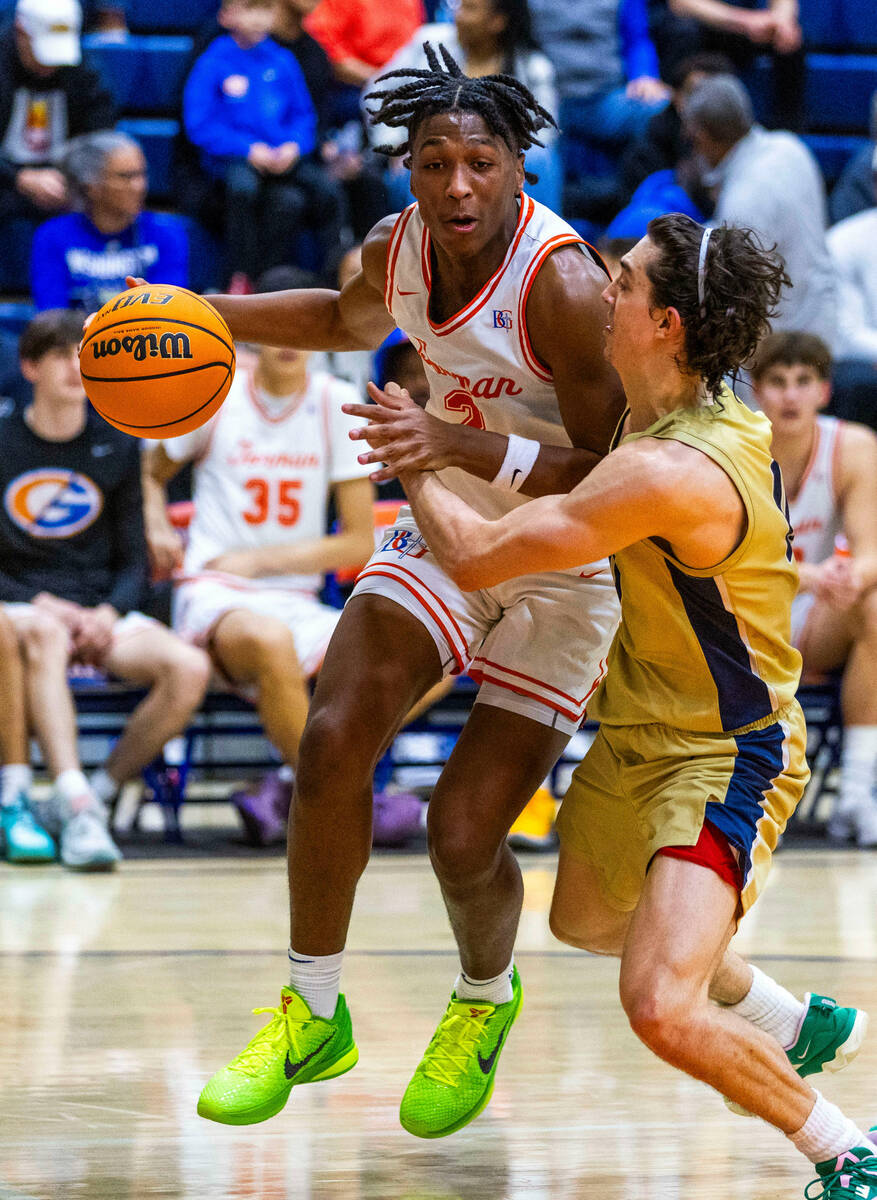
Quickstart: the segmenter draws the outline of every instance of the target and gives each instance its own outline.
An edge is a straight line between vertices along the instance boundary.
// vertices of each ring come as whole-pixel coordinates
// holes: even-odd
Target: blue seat
[[[845,40],[846,45],[877,50],[877,8],[871,0],[833,0],[839,11],[838,16]],[[820,3],[820,0],[809,0],[809,3]]]
[[[149,200],[169,200],[172,195],[172,167],[174,139],[179,131],[179,123],[175,120],[160,118],[132,118],[119,120],[117,127],[137,140],[142,147],[147,160],[149,172]]]
[[[13,219],[0,226],[0,292],[13,293],[22,292],[27,293],[30,289],[30,265],[31,243],[37,223],[23,217]]]
[[[871,95],[877,87],[877,55],[812,53],[807,55],[807,70],[805,92],[805,128],[811,132],[867,133]],[[757,114],[764,115],[770,95],[771,62],[766,56],[758,59],[746,79]]]
[[[119,107],[126,112],[164,114],[178,113],[182,90],[191,56],[192,38],[185,36],[168,36],[152,37],[130,36],[123,41],[113,41],[101,35],[86,35],[83,39],[84,52],[100,72]]]
[[[806,46],[841,46],[846,44],[841,11],[842,0],[801,0],[799,13]]]
[[[868,144],[868,139],[851,135],[825,134],[805,135],[804,140],[816,158],[826,182],[830,186],[836,182],[847,163],[864,145]]]
[[[28,302],[5,301],[0,303],[0,329],[17,336],[21,333],[24,327],[33,316],[35,311],[33,305]]]
[[[127,0],[126,9],[129,28],[134,32],[177,31],[195,31],[218,11],[220,0],[133,0]]]

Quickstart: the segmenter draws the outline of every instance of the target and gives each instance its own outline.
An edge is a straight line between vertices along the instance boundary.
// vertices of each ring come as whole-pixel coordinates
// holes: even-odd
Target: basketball
[[[144,284],[119,294],[101,308],[87,328],[80,350],[80,372],[85,392],[97,412],[114,427],[140,438],[158,439],[178,436],[200,427],[219,409],[234,377],[236,355],[228,325],[212,305],[189,290],[177,286]]]

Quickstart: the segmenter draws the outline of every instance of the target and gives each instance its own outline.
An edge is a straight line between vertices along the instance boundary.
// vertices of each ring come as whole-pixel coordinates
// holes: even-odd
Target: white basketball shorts
[[[463,593],[446,575],[426,545],[408,509],[403,509],[393,528],[387,530],[379,547],[358,578],[353,595],[375,594],[393,599],[427,627],[438,649],[445,675],[467,673],[481,685],[476,702],[488,703],[572,734],[586,717],[587,703],[605,673],[607,655],[621,612],[609,570],[605,562],[567,571],[525,575],[481,591]]]
[[[340,610],[324,605],[312,594],[276,588],[241,585],[212,578],[185,580],[175,588],[173,607],[173,627],[188,642],[207,648],[212,633],[220,617],[232,610],[242,609],[281,620],[293,635],[297,658],[304,674],[308,677],[316,674],[322,663],[329,641],[340,616]]]

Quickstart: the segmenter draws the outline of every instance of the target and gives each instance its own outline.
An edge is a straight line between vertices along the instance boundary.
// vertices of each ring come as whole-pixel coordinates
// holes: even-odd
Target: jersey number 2
[[[466,414],[461,424],[484,430],[486,428],[483,415],[468,392],[461,390],[456,390],[451,392],[444,397],[444,407],[451,412]]]
[[[288,527],[296,524],[300,515],[300,500],[297,494],[302,485],[302,480],[288,480],[270,481],[263,478],[251,478],[245,482],[244,487],[251,495],[251,504],[242,514],[244,520],[250,525],[261,525],[271,517],[281,526]],[[273,506],[271,502],[272,481],[276,487],[276,500]],[[271,512],[272,506],[276,510]]]

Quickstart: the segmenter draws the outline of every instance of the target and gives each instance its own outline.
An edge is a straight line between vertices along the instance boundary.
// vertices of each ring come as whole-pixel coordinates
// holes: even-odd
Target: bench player
[[[877,436],[867,427],[818,413],[829,400],[831,363],[828,347],[814,335],[796,332],[770,334],[763,342],[751,371],[756,399],[772,424],[772,451],[782,470],[788,493],[801,584],[792,609],[792,637],[803,658],[804,670],[819,674],[843,668],[842,701],[844,729],[840,799],[829,823],[829,835],[845,839],[853,835],[860,846],[877,846],[877,699],[874,682],[877,671]],[[836,554],[837,536],[845,536],[850,555]]]

